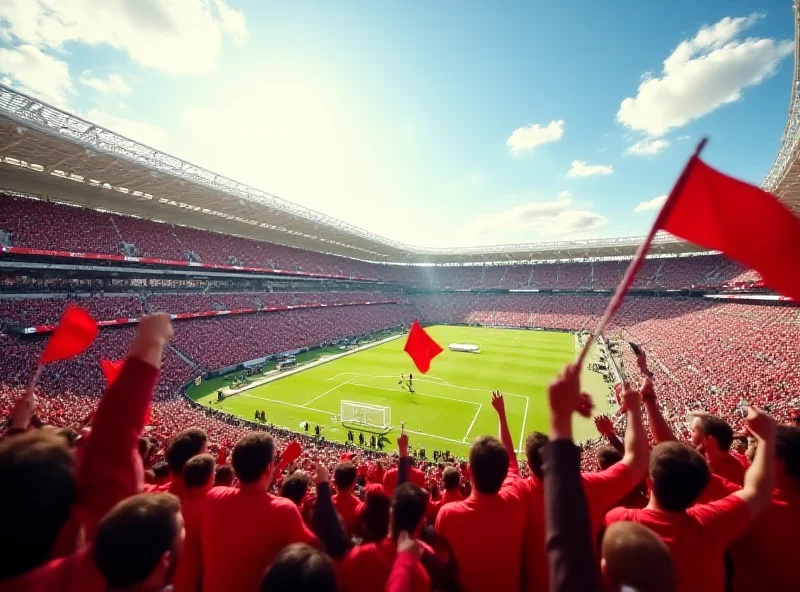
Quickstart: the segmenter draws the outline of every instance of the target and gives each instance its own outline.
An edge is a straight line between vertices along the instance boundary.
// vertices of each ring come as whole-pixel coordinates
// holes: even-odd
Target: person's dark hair
[[[368,491],[365,496],[365,502],[360,517],[358,528],[364,544],[372,542],[379,542],[387,537],[389,529],[389,522],[391,501],[385,493],[381,492],[370,492]]]
[[[274,445],[272,437],[268,434],[263,432],[252,432],[242,437],[233,448],[232,457],[232,463],[236,475],[243,484],[255,483],[266,471],[274,459]]]
[[[204,452],[207,444],[207,436],[204,430],[197,428],[189,428],[181,432],[173,438],[168,447],[166,452],[165,459],[172,473],[176,475],[181,473],[186,462],[191,458]]]
[[[337,582],[336,573],[332,562],[326,554],[308,545],[300,543],[295,543],[284,548],[275,558],[265,573],[260,586],[260,592],[294,592],[298,590],[307,590],[317,592],[337,592]]]
[[[446,491],[450,491],[457,490],[460,485],[460,474],[458,470],[454,467],[449,466],[445,468],[442,475],[443,484]]]
[[[166,552],[170,551],[176,556],[175,539],[180,535],[180,502],[176,496],[166,493],[146,493],[127,498],[115,506],[100,522],[93,547],[94,564],[104,577],[109,588],[127,588],[143,582],[150,576]]]
[[[214,486],[232,486],[235,477],[233,469],[230,465],[220,465],[216,467],[214,482]]]
[[[412,535],[416,529],[424,518],[427,507],[428,495],[426,491],[410,483],[404,483],[396,488],[393,493],[391,505],[393,532],[398,535],[400,531],[405,530]]]
[[[525,445],[526,457],[528,466],[532,473],[539,479],[543,479],[542,460],[539,451],[543,447],[549,442],[548,436],[540,432],[534,431],[526,438]]]
[[[610,446],[606,446],[599,448],[596,452],[596,459],[600,470],[604,470],[614,465],[623,459],[623,455],[616,449]]]
[[[203,487],[210,483],[214,474],[216,462],[213,456],[209,454],[201,454],[190,459],[185,465],[183,469],[183,479],[186,490],[190,490]]]
[[[795,479],[800,481],[800,428],[788,426],[780,425],[776,427],[776,457],[782,461],[787,475]]]
[[[0,506],[3,510],[3,517],[0,521],[0,539],[7,542],[0,566],[0,581],[33,569],[47,560],[64,524],[68,519],[77,494],[75,461],[64,439],[52,430],[41,429],[13,436],[0,442]]]
[[[301,471],[298,471],[287,477],[283,482],[280,489],[280,496],[289,499],[297,505],[301,504],[307,493],[311,480],[309,476]]]
[[[732,445],[734,432],[730,425],[725,421],[717,417],[707,414],[699,413],[694,415],[699,421],[700,429],[706,437],[714,437],[720,450],[724,451],[728,451]]]
[[[652,492],[658,502],[665,510],[677,512],[687,509],[698,497],[710,481],[710,471],[704,458],[694,448],[678,442],[672,441],[662,443],[653,448],[650,456],[649,469],[652,486]]]
[[[334,483],[338,491],[343,491],[351,488],[355,484],[357,477],[357,470],[354,464],[350,462],[342,462],[337,465],[334,470],[333,477]]]
[[[70,427],[64,427],[56,430],[56,434],[62,437],[70,448],[74,448],[80,436],[80,435],[76,430]]]
[[[170,472],[169,465],[165,462],[161,461],[154,464],[152,468],[154,475],[157,479],[163,479],[168,477]]]
[[[499,440],[491,436],[480,436],[475,441],[470,449],[469,461],[472,478],[477,491],[483,494],[494,494],[499,491],[507,475],[510,460],[507,451]]]

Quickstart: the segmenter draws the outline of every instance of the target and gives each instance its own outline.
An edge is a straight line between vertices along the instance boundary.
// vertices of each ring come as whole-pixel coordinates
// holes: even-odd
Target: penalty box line
[[[452,384],[442,379],[436,378],[417,378],[413,381],[426,383],[439,384],[452,388],[474,391],[485,393],[491,393],[494,389],[488,389],[462,386]],[[398,375],[374,375],[362,373],[350,372],[342,372],[326,380],[326,381],[330,381],[341,376],[348,375],[352,375],[357,377],[378,378],[391,378],[396,379]],[[510,396],[522,398],[530,398],[526,395],[523,395],[502,391],[504,396]]]

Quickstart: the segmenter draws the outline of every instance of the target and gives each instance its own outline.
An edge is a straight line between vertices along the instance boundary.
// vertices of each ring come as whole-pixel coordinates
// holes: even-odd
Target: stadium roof
[[[400,243],[238,182],[139,143],[0,84],[0,188],[111,211],[200,228],[376,262],[450,264],[633,256],[642,237],[580,240],[457,248],[424,248]],[[797,76],[798,60],[796,56],[794,83],[789,120],[776,163],[763,185],[792,203],[800,204],[800,166],[797,156],[800,121],[800,83]],[[651,254],[677,254],[703,252],[701,248],[666,234],[658,234],[651,249]]]
[[[800,212],[800,9],[800,0],[794,0],[795,30],[795,55],[794,70],[789,112],[786,126],[782,139],[780,148],[774,164],[762,184],[762,188],[773,193],[796,210]]]

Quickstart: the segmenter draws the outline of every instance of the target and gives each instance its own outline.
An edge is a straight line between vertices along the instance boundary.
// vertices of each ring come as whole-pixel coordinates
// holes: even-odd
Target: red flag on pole
[[[97,336],[98,330],[95,320],[91,317],[87,311],[73,305],[69,305],[63,314],[58,325],[50,338],[46,348],[41,357],[39,363],[44,364],[54,361],[72,358],[85,350]]]
[[[100,363],[102,371],[107,382],[107,386],[110,387],[116,379],[124,363],[124,360],[113,361],[102,359]]]
[[[706,165],[698,156],[707,141],[703,139],[679,177],[645,240],[637,251],[597,327],[594,334],[585,344],[576,364],[581,366],[595,336],[601,335],[607,323],[620,306],[638,271],[657,231],[665,230],[679,237],[707,248],[721,251],[728,257],[759,272],[764,280],[764,284],[796,300],[800,300],[800,219],[772,195],[754,186],[727,176]]]
[[[439,344],[434,341],[422,327],[416,319],[410,329],[404,351],[407,352],[420,372],[425,373],[430,369],[430,364],[433,358],[440,354],[443,350]]]

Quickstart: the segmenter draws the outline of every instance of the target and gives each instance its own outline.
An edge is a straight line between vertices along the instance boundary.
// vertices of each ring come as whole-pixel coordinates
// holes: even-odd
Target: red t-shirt
[[[207,494],[202,513],[201,540],[203,563],[203,592],[226,592],[234,589],[248,592],[257,590],[265,570],[279,551],[289,544],[301,542],[318,545],[317,537],[305,526],[298,509],[293,502],[250,487],[241,489],[226,487],[215,487]]]
[[[12,579],[0,582],[0,591],[5,592],[106,592],[105,579],[95,567],[91,555],[90,549],[86,548],[67,557],[51,561],[33,570]]]
[[[695,505],[706,504],[719,500],[741,489],[741,487],[717,475],[712,473],[708,484],[695,502]]]
[[[457,561],[461,588],[464,592],[513,591],[520,590],[526,510],[518,489],[519,475],[511,474],[506,479],[497,495],[483,495],[474,490],[466,500],[447,504],[440,509],[436,524],[436,531],[447,540]]]
[[[543,483],[532,477],[519,482],[520,494],[527,509],[527,518],[525,548],[524,581],[524,589],[530,592],[547,592],[549,588],[549,566],[545,545],[546,535],[544,489]],[[618,463],[600,473],[581,473],[584,490],[586,496],[592,533],[592,540],[596,541],[603,524],[605,513],[623,498],[635,485],[629,466]]]
[[[186,492],[185,489],[180,497],[181,505],[181,512],[183,516],[185,528],[185,539],[183,552],[179,559],[173,582],[175,592],[197,592],[200,588],[200,584],[202,576],[201,519],[206,493],[204,489],[197,489]]]
[[[769,591],[798,589],[797,563],[800,550],[800,490],[774,489],[770,506],[753,524],[742,537],[730,548],[734,564],[734,589],[738,591],[760,590]]]
[[[651,509],[635,509],[615,508],[606,515],[606,525],[621,521],[637,522],[646,526],[656,533],[666,544],[672,553],[678,577],[678,589],[682,592],[725,592],[725,582],[724,553],[727,547],[747,530],[750,520],[750,514],[745,502],[735,494],[707,505],[695,505],[684,512],[672,513]]]
[[[360,513],[364,503],[351,493],[347,492],[341,492],[333,496],[333,503],[338,513],[341,517],[347,534],[351,535],[358,522]]]
[[[713,461],[707,462],[712,473],[717,475],[732,483],[743,486],[744,482],[744,478],[746,470],[742,463],[729,454],[725,453]]]
[[[397,555],[396,541],[387,538],[378,543],[371,543],[353,548],[344,559],[341,571],[341,592],[379,592],[385,589]],[[405,592],[427,592],[431,590],[430,578],[421,563],[417,560],[411,572],[411,587]],[[421,546],[425,547],[424,543],[418,542]]]
[[[397,484],[398,478],[398,470],[396,467],[387,470],[383,478],[383,485],[387,495],[391,496]],[[409,482],[421,488],[426,488],[426,477],[423,471],[415,467],[411,467],[408,476],[408,482]]]

